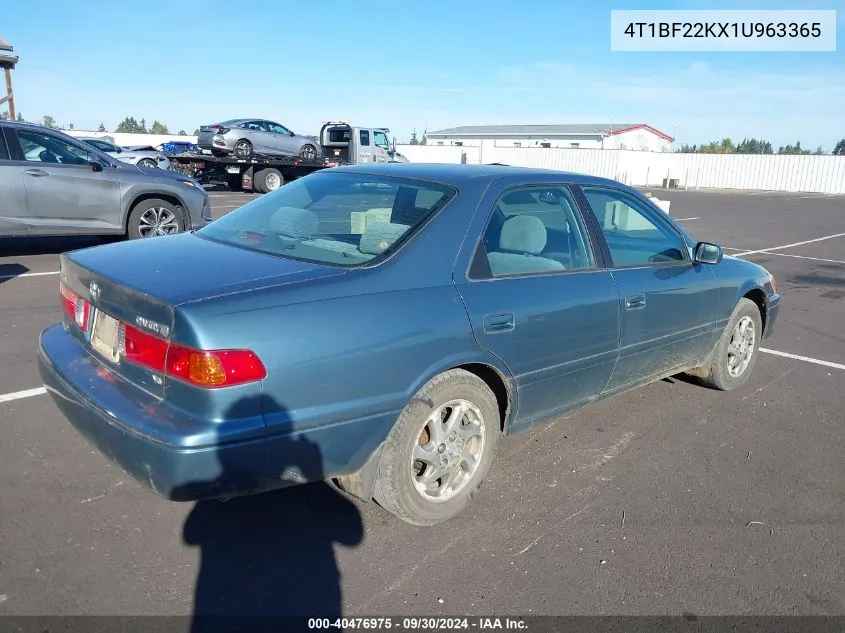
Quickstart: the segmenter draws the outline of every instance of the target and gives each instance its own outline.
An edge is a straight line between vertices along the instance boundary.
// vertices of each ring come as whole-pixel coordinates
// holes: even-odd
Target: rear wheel
[[[137,166],[147,168],[157,168],[157,163],[153,160],[149,158],[145,158],[137,161]]]
[[[299,155],[303,160],[310,161],[315,161],[317,156],[316,148],[313,145],[307,144],[301,148]]]
[[[274,168],[265,168],[255,173],[253,180],[253,188],[260,193],[268,193],[279,189],[284,183],[284,179],[280,171]]]
[[[174,205],[167,201],[160,199],[150,198],[136,203],[129,215],[127,231],[129,239],[135,239],[180,233],[184,231],[184,221],[181,211]]]
[[[741,387],[749,380],[759,354],[759,347],[762,334],[762,319],[759,307],[750,299],[742,298],[735,308],[727,325],[718,341],[709,366],[701,368],[695,373],[705,385],[721,390],[728,391]]]
[[[499,412],[495,396],[485,382],[468,371],[457,369],[442,373],[428,382],[404,409],[385,443],[373,496],[379,504],[402,520],[415,525],[434,525],[459,515],[482,483],[492,463],[500,431]]]
[[[250,159],[253,155],[253,145],[249,140],[241,139],[235,143],[233,150],[234,156],[239,159]]]

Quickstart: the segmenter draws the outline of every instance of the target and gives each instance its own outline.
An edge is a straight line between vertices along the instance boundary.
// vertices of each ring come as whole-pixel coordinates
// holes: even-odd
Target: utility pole
[[[6,92],[6,96],[0,99],[0,106],[4,103],[8,102],[9,116],[10,120],[14,121],[16,117],[14,98],[12,87],[11,72],[15,67],[20,57],[11,54],[13,51],[13,46],[6,41],[0,38],[0,68],[4,69]]]

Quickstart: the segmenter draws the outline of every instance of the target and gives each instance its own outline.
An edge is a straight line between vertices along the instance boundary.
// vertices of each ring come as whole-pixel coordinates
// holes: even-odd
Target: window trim
[[[5,148],[7,156],[4,158],[0,155],[0,161],[11,161],[15,160],[13,157],[13,153],[7,138],[6,130],[10,128],[7,126],[0,126],[0,142],[2,142],[3,148]]]
[[[584,214],[571,183],[565,182],[555,182],[539,181],[528,183],[522,183],[509,186],[499,192],[486,212],[483,226],[477,234],[465,271],[465,278],[470,283],[481,283],[515,279],[545,277],[554,277],[579,273],[588,274],[607,271],[606,260],[603,241],[596,245],[597,238],[594,234],[590,219]],[[587,240],[594,262],[593,266],[586,268],[555,270],[538,272],[518,273],[497,276],[492,274],[489,265],[488,254],[484,245],[484,237],[492,219],[492,215],[497,205],[502,198],[516,189],[557,188],[564,190],[567,194],[570,200],[573,213],[582,221]],[[484,269],[490,271],[487,276],[479,277],[473,275],[478,273],[478,258],[484,259],[485,264]]]
[[[640,200],[637,195],[616,186],[602,184],[583,183],[575,186],[579,195],[579,204],[583,204],[587,213],[591,216],[594,228],[602,241],[608,270],[623,270],[647,268],[661,268],[687,265],[692,266],[693,262],[690,252],[688,242],[683,234],[662,216],[658,215],[664,213],[646,199]],[[600,222],[586,195],[585,189],[599,189],[630,197],[641,203],[647,218],[657,225],[661,225],[679,240],[684,260],[662,262],[649,262],[625,265],[621,264],[616,264]]]

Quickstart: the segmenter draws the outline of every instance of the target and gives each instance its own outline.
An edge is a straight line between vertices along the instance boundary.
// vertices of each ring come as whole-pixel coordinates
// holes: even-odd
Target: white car
[[[118,160],[141,167],[167,169],[171,169],[171,163],[161,152],[150,146],[124,147],[119,146],[104,138],[90,137],[77,137],[82,141],[108,154]]]

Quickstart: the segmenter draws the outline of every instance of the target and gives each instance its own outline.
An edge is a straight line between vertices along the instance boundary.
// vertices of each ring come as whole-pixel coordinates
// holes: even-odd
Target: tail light
[[[214,128],[216,134],[226,134],[229,130],[230,132],[230,128],[220,125],[216,125],[212,127]]]
[[[83,331],[87,331],[90,311],[90,304],[82,297],[68,288],[63,282],[60,282],[60,291],[63,308],[70,319]]]
[[[772,288],[773,292],[777,293],[777,285],[775,276],[772,273],[770,276],[770,281]]]
[[[209,388],[230,386],[263,380],[267,374],[264,365],[255,353],[249,350],[198,350],[172,343],[141,331],[125,323],[121,323],[121,337],[124,357],[126,361],[152,370],[197,386]]]

